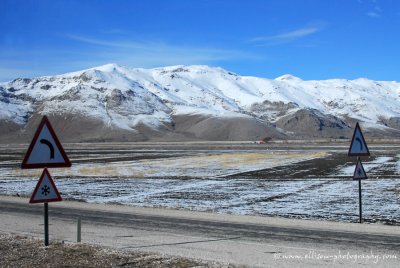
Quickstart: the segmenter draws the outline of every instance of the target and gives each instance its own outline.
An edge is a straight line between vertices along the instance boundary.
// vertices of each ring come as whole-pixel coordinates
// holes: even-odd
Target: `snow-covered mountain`
[[[2,129],[1,136],[5,141],[30,134],[42,115],[47,115],[65,139],[71,141],[142,140],[154,139],[165,140],[188,140],[193,139],[226,140],[252,140],[270,136],[276,138],[350,137],[355,120],[361,122],[362,127],[373,137],[400,137],[400,83],[363,79],[350,80],[336,79],[319,81],[315,80],[305,81],[290,75],[284,75],[275,79],[241,76],[223,69],[204,66],[173,66],[153,69],[125,68],[112,63],[95,68],[56,76],[27,79],[16,79],[10,82],[0,84],[0,125]]]

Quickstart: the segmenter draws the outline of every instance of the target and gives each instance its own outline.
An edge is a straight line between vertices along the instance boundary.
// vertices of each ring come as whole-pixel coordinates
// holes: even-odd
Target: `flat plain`
[[[73,164],[71,168],[49,170],[64,200],[72,200],[93,203],[118,204],[133,206],[167,208],[241,215],[276,216],[291,218],[354,222],[358,222],[358,181],[351,180],[357,159],[347,156],[348,142],[311,142],[260,143],[248,142],[201,142],[163,143],[159,142],[129,143],[65,144],[65,149]],[[372,156],[362,158],[368,179],[362,181],[363,209],[364,222],[400,225],[398,213],[400,209],[400,164],[399,143],[374,143],[369,145]],[[28,145],[1,145],[0,150],[0,195],[30,197],[42,170],[38,169],[32,170],[20,170],[20,164]]]

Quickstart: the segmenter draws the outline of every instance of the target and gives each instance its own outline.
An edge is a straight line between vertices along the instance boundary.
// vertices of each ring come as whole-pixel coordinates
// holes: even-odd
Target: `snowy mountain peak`
[[[178,132],[182,135],[201,135],[194,130],[207,133],[207,129],[203,130],[210,117],[235,123],[238,119],[253,123],[244,132],[256,129],[274,128],[277,133],[285,133],[289,135],[318,136],[339,137],[345,135],[354,121],[363,122],[366,128],[400,133],[400,83],[396,82],[375,81],[362,78],[352,81],[340,79],[306,81],[289,74],[273,79],[269,79],[237,75],[221,68],[202,65],[181,65],[150,69],[123,67],[113,63],[68,74],[28,79],[16,79],[7,83],[0,83],[0,120],[13,123],[22,128],[36,115],[47,114],[72,115],[100,122],[109,128],[121,129],[136,132],[144,126],[152,129],[157,132],[161,129]],[[187,124],[187,118],[197,118],[194,124],[200,124],[198,128]],[[236,131],[236,124],[231,131]]]
[[[107,64],[93,68],[90,69],[93,70],[98,70],[104,72],[113,72],[113,71],[122,69],[124,68],[119,65],[115,63],[110,63],[108,64]]]
[[[63,78],[78,77],[82,75],[90,76],[93,75],[94,77],[99,76],[101,76],[101,73],[126,73],[127,69],[115,63],[109,63],[111,64],[107,64],[91,68],[73,72],[71,72],[55,76],[53,77],[58,78]]]
[[[223,74],[236,75],[237,77],[237,74],[228,71],[220,67],[212,67],[205,65],[174,65],[176,66],[171,66],[155,68],[153,70],[163,73],[171,72],[172,73],[188,73],[197,74],[216,73]]]
[[[277,81],[292,81],[296,82],[299,81],[303,81],[302,79],[290,74],[287,74],[280,76],[274,79]]]

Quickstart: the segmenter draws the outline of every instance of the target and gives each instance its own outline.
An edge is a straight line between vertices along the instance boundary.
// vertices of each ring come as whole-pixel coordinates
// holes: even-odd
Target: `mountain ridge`
[[[393,81],[376,81],[363,78],[352,80],[340,79],[318,80],[305,80],[288,74],[272,79],[249,76],[242,76],[218,67],[210,67],[206,65],[182,65],[162,67],[150,69],[125,67],[115,64],[107,64],[101,66],[60,75],[34,78],[19,78],[9,82],[0,83],[0,125],[3,129],[0,139],[8,142],[22,140],[32,132],[32,123],[44,114],[55,120],[66,141],[122,141],[159,140],[256,140],[267,136],[278,139],[300,138],[348,138],[355,122],[359,121],[371,137],[400,137],[400,83]],[[85,130],[81,125],[92,126]]]

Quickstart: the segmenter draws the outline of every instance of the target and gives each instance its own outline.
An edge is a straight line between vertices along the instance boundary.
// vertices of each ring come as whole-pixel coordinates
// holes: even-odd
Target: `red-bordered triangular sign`
[[[60,194],[57,189],[51,176],[47,169],[45,168],[34,190],[30,200],[29,203],[44,203],[62,201],[61,195]]]
[[[367,176],[362,164],[360,160],[357,161],[359,162],[357,162],[353,177],[353,179],[357,180],[360,179],[367,179]]]
[[[70,161],[66,154],[53,129],[47,117],[43,116],[42,120],[25,155],[24,159],[21,165],[22,169],[38,168],[53,167],[70,167],[71,165]]]
[[[370,154],[367,144],[365,140],[358,122],[357,123],[354,132],[350,147],[348,152],[348,156],[369,156]]]

